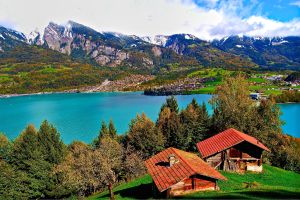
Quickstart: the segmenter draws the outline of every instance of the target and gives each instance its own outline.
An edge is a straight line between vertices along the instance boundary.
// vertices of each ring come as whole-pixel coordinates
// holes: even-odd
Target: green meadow
[[[293,199],[299,198],[300,194],[300,174],[275,167],[267,165],[264,165],[264,169],[263,173],[254,173],[248,172],[244,174],[240,174],[225,172],[221,172],[229,180],[217,182],[221,190],[217,191],[213,191],[199,192],[184,196],[179,197],[182,198],[191,199],[195,198],[212,199],[218,198],[227,199],[286,199],[290,198]],[[150,175],[146,175],[127,183],[124,183],[114,188],[115,199],[153,199],[152,192],[152,180]],[[109,199],[108,190],[100,193],[97,193],[87,198],[88,200],[105,199]]]

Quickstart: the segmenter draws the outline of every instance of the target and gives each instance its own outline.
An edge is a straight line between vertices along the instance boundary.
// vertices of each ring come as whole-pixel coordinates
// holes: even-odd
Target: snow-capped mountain
[[[60,25],[50,22],[47,27],[45,27],[43,34],[36,33],[31,35],[34,36],[28,40],[30,44],[41,45],[45,46],[49,48],[60,52],[66,54],[77,57],[88,57],[94,60],[101,65],[105,65],[116,66],[120,64],[125,60],[129,59],[129,52],[124,50],[124,47],[131,47],[138,44],[143,41],[138,38],[135,38],[121,34],[112,32],[99,32],[85,26],[72,21],[70,21],[64,25]],[[43,36],[41,41],[41,35]]]
[[[20,43],[26,42],[26,37],[23,33],[7,28],[0,26],[0,52],[4,52],[4,51],[12,48]]]
[[[134,35],[129,35],[113,32],[101,32],[75,22],[70,21],[65,24],[61,25],[51,22],[41,31],[35,30],[26,36],[19,32],[0,26],[0,52],[4,52],[18,45],[33,45],[40,46],[54,50],[72,57],[94,62],[100,65],[113,66],[125,65],[131,67],[145,67],[162,66],[170,63],[187,62],[199,65],[231,68],[242,67],[256,67],[258,66],[266,68],[299,68],[300,60],[300,37],[276,37],[272,38],[262,37],[250,37],[241,35],[224,37],[220,40],[208,41],[202,40],[190,34],[161,35],[141,37]]]
[[[213,41],[212,44],[219,49],[223,51],[232,53],[238,55],[245,56],[260,66],[267,68],[269,67],[276,68],[284,68],[287,66],[294,69],[299,68],[300,58],[300,37],[293,36],[285,37],[261,37],[257,36],[255,37],[241,36],[243,37],[235,36],[231,36],[222,39]]]
[[[39,29],[36,29],[26,36],[27,42],[27,43],[33,45],[31,44],[43,45],[44,43],[43,36],[43,32],[38,30]]]
[[[170,36],[159,35],[155,35],[157,36],[145,36],[140,38],[146,42],[157,45],[162,46],[164,47],[166,44],[169,37]]]
[[[165,47],[170,39],[171,39],[175,36],[180,36],[187,40],[194,40],[198,39],[198,38],[190,34],[176,34],[168,36],[163,35],[147,36],[142,37],[140,38],[146,42],[157,45]]]

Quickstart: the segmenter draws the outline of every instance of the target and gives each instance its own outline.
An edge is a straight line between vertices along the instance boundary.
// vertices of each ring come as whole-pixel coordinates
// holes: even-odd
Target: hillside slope
[[[222,172],[222,174],[228,178],[229,181],[219,182],[220,191],[204,192],[199,192],[189,195],[181,197],[182,198],[192,199],[197,198],[213,199],[217,198],[228,199],[268,199],[273,198],[277,199],[298,198],[300,195],[300,174],[267,165],[264,165],[264,172],[261,174],[247,173],[244,175]],[[125,183],[115,187],[114,192],[116,199],[153,199],[151,190],[152,184],[152,179],[148,174],[142,177],[128,183]],[[106,191],[88,197],[89,200],[100,199],[109,199],[108,192]]]
[[[52,50],[30,45],[20,42],[18,45],[11,49],[0,54],[0,94],[28,93],[37,92],[59,91],[76,88],[81,86],[94,85],[98,84],[108,78],[113,78],[116,73],[112,70],[107,68],[100,68],[87,63],[72,59],[68,56]]]
[[[249,59],[258,65],[263,68],[274,69],[276,70],[281,69],[288,69],[299,70],[300,64],[300,37],[293,36],[287,37],[277,37],[271,38],[263,37],[231,36],[222,39],[213,41],[212,44],[217,48],[228,53],[242,56]]]

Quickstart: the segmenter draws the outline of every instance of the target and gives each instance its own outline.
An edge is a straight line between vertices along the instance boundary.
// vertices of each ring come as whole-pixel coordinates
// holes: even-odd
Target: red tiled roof
[[[192,175],[198,174],[216,179],[227,180],[226,178],[217,171],[208,165],[208,164],[195,154],[187,152],[171,147],[157,154],[145,161],[145,164],[147,168],[149,173],[152,177],[152,178],[158,189],[161,192],[167,189],[171,186],[181,181],[186,178],[190,177]],[[175,163],[170,168],[168,156],[172,154],[175,155],[179,162]]]
[[[271,151],[259,141],[255,138],[232,128],[230,128],[205,140],[198,143],[197,142],[197,147],[203,158],[205,158],[219,152],[229,148],[240,143],[244,141],[246,141],[264,150],[269,151]]]

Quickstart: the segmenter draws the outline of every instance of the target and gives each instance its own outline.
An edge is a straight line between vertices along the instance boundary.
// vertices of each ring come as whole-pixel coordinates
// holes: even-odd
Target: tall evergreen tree
[[[15,166],[17,170],[21,170],[23,172],[27,174],[27,178],[24,184],[28,189],[28,194],[29,198],[46,198],[46,189],[51,181],[50,180],[50,173],[52,165],[44,159],[44,155],[38,138],[38,134],[36,130],[33,125],[29,125],[20,135],[14,142],[13,146],[11,159],[10,163]]]
[[[2,133],[0,133],[0,160],[3,160],[8,161],[9,159],[12,146],[12,145],[8,138]]]
[[[175,147],[183,149],[185,149],[188,145],[189,136],[183,134],[183,128],[181,125],[180,119],[177,113],[176,112],[172,112],[170,108],[169,107],[165,107],[160,113],[156,124],[158,128],[162,133],[164,135],[165,141],[165,147]]]
[[[178,114],[179,110],[178,104],[176,98],[174,96],[170,96],[172,97],[167,98],[165,103],[162,105],[161,110],[161,112],[164,108],[168,107],[171,111],[172,112],[176,112],[174,113]]]
[[[99,139],[100,139],[105,136],[108,136],[109,135],[109,131],[105,122],[106,121],[102,121],[101,124],[101,129],[99,133]]]
[[[11,162],[15,165],[20,169],[22,169],[27,170],[28,168],[29,162],[32,160],[37,160],[41,158],[42,156],[41,152],[39,148],[39,144],[37,135],[37,131],[33,125],[29,125],[16,139],[14,142],[12,152],[12,158]]]
[[[198,120],[202,125],[202,131],[203,129],[202,137],[203,137],[202,139],[198,138],[199,139],[201,139],[199,141],[207,138],[211,136],[210,134],[211,124],[211,117],[209,116],[207,108],[205,103],[203,102],[201,107],[200,105],[200,111],[199,115]]]
[[[195,99],[193,99],[191,103],[187,106],[187,108],[181,111],[180,116],[180,121],[183,128],[182,133],[183,136],[185,140],[184,144],[186,144],[186,148],[191,151],[195,151],[197,150],[195,144],[196,143],[206,138],[207,137],[207,133],[209,129],[209,116],[207,112],[205,104],[204,103],[201,107],[199,105]]]
[[[63,159],[65,155],[66,149],[64,144],[60,138],[60,134],[59,133],[53,125],[49,124],[47,120],[44,120],[41,125],[37,135],[38,137],[39,146],[41,147],[41,151],[43,154],[44,159],[50,163],[55,164],[56,164],[60,163]]]
[[[106,124],[104,120],[102,120],[101,124],[101,128],[97,138],[93,141],[93,146],[97,148],[98,147],[100,146],[100,142],[102,138],[109,136],[110,136],[110,132],[109,129]]]
[[[117,137],[117,131],[112,120],[113,119],[110,119],[108,131],[111,138],[116,139]]]

